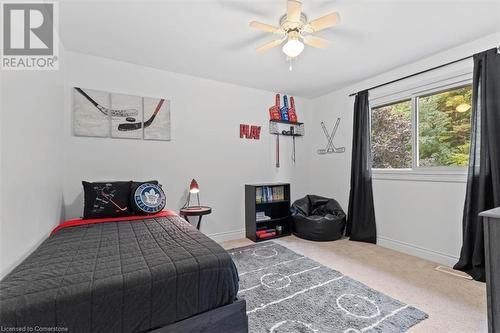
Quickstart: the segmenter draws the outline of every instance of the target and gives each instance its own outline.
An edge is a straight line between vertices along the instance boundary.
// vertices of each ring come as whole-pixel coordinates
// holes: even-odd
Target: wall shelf
[[[270,120],[269,123],[270,134],[294,137],[299,137],[304,136],[304,123],[300,122],[292,122],[284,120]],[[291,128],[293,128],[294,134],[291,134]]]

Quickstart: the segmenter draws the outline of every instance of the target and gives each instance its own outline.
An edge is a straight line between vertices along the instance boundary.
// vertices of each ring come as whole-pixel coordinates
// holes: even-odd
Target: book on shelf
[[[283,200],[285,199],[284,192],[284,186],[281,186],[277,188],[277,200]]]
[[[265,233],[276,232],[276,229],[274,228],[264,228],[262,229],[258,229],[256,232],[257,236],[258,234]]]
[[[273,201],[279,201],[284,200],[284,186],[277,186],[272,188],[273,194]]]
[[[263,229],[261,230],[257,230],[256,233],[257,238],[264,239],[262,238],[267,238],[276,236],[276,230],[274,229]]]
[[[277,201],[281,201],[285,199],[284,188],[284,186],[264,186],[260,187],[256,187],[256,202],[257,204],[262,203],[267,203]]]
[[[268,233],[263,233],[256,236],[261,239],[270,238],[276,236],[276,232],[272,232]]]
[[[256,203],[262,203],[263,201],[263,188],[261,187],[257,187],[256,190]]]
[[[262,199],[261,203],[266,203],[270,201],[270,188],[267,186],[263,186],[262,188],[261,186],[262,192]]]
[[[265,212],[261,211],[257,211],[259,212],[256,212],[256,221],[264,221],[272,219],[270,217],[265,215]]]

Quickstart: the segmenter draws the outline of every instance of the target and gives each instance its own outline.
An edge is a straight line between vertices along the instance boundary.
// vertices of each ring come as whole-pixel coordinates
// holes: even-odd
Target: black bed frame
[[[246,301],[243,299],[237,299],[233,303],[208,311],[169,325],[149,331],[149,333],[197,333],[201,332],[206,333],[223,333],[227,332],[236,333],[248,333],[248,318],[246,312]]]

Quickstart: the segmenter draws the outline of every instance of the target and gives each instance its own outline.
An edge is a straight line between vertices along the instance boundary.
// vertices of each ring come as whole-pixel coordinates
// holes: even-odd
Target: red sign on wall
[[[248,125],[244,124],[240,124],[240,138],[253,139],[259,140],[260,136],[261,126]]]

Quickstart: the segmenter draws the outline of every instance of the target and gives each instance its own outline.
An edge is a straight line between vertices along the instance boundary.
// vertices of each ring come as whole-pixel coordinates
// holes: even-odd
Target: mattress
[[[157,217],[84,224],[74,223],[65,228],[60,228],[40,245],[34,252],[0,282],[0,327],[36,327],[65,332],[145,332],[233,302],[238,290],[238,273],[230,256],[223,248],[178,216],[161,216]]]

